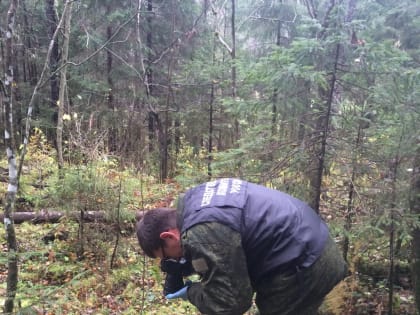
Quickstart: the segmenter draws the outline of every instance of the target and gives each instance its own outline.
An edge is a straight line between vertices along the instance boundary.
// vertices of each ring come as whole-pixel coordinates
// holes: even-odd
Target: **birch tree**
[[[12,0],[10,4],[7,16],[7,26],[5,52],[5,59],[6,69],[5,78],[0,99],[4,115],[5,127],[4,137],[6,146],[6,151],[9,169],[9,176],[4,215],[4,223],[6,230],[6,234],[8,250],[8,267],[6,297],[4,308],[5,314],[10,314],[13,312],[18,280],[18,262],[16,234],[14,227],[13,218],[16,196],[18,192],[19,185],[19,181],[27,148],[33,107],[36,97],[43,83],[51,55],[58,32],[64,20],[60,20],[51,39],[43,69],[39,79],[34,88],[28,107],[23,145],[20,155],[18,165],[16,157],[17,153],[14,138],[14,130],[13,107],[14,103],[13,94],[13,90],[16,85],[13,74],[13,58],[15,54],[13,50],[13,44],[15,20],[15,16],[18,5],[18,0]]]
[[[4,93],[3,106],[5,125],[5,132],[4,136],[6,147],[6,151],[8,163],[9,175],[8,186],[6,195],[6,199],[4,221],[6,232],[8,255],[8,266],[7,281],[6,298],[4,306],[4,313],[9,314],[13,313],[14,301],[16,294],[18,279],[17,241],[12,217],[18,186],[18,175],[16,161],[16,155],[14,139],[13,122],[13,91],[14,87],[13,66],[13,44],[15,21],[15,16],[18,5],[18,0],[11,0],[7,16],[7,26],[5,52],[5,59],[6,69],[3,94]]]

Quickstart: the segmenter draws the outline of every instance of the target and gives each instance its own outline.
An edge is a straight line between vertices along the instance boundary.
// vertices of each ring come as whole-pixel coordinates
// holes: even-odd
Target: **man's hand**
[[[172,299],[181,298],[185,300],[187,300],[187,293],[188,289],[191,284],[191,281],[187,281],[185,286],[181,289],[173,293],[169,294],[168,293],[165,297],[168,299]]]

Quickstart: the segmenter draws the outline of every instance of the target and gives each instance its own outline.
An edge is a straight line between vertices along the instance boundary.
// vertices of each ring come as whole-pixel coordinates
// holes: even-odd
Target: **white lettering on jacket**
[[[229,193],[230,194],[239,194],[242,186],[242,181],[237,179],[231,180],[226,178],[218,181],[207,182],[205,188],[201,202],[201,208],[210,205],[212,199],[215,195],[220,196],[225,196]],[[218,183],[217,192],[216,189],[216,183]],[[229,184],[231,184],[230,191],[229,188]]]
[[[215,187],[216,181],[212,181],[214,182],[207,182],[205,188],[201,203],[201,207],[203,207],[209,205],[215,193]]]
[[[221,196],[226,196],[228,189],[229,183],[229,179],[225,178],[220,180],[219,185],[217,190],[216,195]]]
[[[239,193],[241,189],[242,181],[237,179],[233,179],[232,184],[230,191],[230,194],[235,194]]]

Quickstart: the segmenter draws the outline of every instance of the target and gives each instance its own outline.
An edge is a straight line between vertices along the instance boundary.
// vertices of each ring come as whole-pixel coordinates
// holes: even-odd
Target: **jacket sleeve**
[[[201,281],[192,284],[188,290],[188,298],[199,310],[202,314],[212,314],[235,315],[243,314],[250,308],[253,294],[248,273],[245,255],[241,243],[241,238],[239,233],[224,225],[212,222],[214,223],[205,223],[196,225],[182,234],[182,242],[186,256],[191,260],[194,269],[201,277]]]

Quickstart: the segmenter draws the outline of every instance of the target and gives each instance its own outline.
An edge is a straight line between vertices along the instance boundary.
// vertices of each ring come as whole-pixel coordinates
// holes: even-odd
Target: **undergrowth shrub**
[[[69,210],[87,210],[91,211],[102,210],[107,211],[117,206],[118,198],[118,182],[114,182],[109,178],[111,170],[99,164],[91,164],[84,166],[78,166],[75,168],[65,168],[62,173],[62,178],[55,176],[50,179],[47,190],[49,197],[47,201],[49,206],[59,206],[64,209]]]

